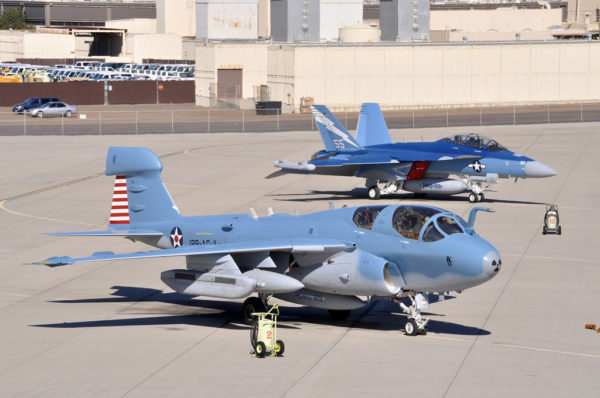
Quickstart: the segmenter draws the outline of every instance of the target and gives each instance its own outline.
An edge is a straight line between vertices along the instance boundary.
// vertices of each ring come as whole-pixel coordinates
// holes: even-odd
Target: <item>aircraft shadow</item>
[[[241,317],[241,303],[228,301],[197,299],[191,299],[185,295],[147,288],[119,286],[112,286],[116,291],[112,293],[112,297],[68,300],[55,300],[50,302],[64,304],[150,302],[173,304],[179,306],[172,312],[186,311],[179,314],[160,316],[166,312],[165,307],[143,310],[158,315],[141,317],[72,322],[66,322],[29,325],[36,327],[59,328],[121,327],[126,326],[164,326],[177,331],[177,325],[185,325],[209,327],[218,327],[235,330],[248,330],[249,326],[243,323]],[[406,317],[395,304],[387,300],[375,300],[362,309],[352,311],[348,319],[343,321],[332,321],[327,311],[310,307],[301,307],[280,305],[280,315],[278,319],[278,327],[285,329],[300,329],[303,323],[329,326],[336,325],[358,329],[386,331],[402,330],[406,321]],[[457,335],[487,335],[491,332],[477,328],[431,319],[429,323],[429,331],[433,333]],[[444,316],[438,314],[422,312],[424,316]],[[446,295],[446,300],[454,298]],[[121,316],[128,316],[124,312]]]
[[[312,190],[308,193],[286,194],[276,194],[270,195],[278,201],[297,202],[331,201],[338,200],[362,200],[367,199],[367,192],[366,188],[355,188],[348,191],[338,191]],[[420,195],[416,195],[412,193],[397,193],[383,196],[381,200],[407,200],[423,202],[425,203],[438,201],[449,202],[468,202],[468,197],[465,195],[440,195],[434,194]],[[546,205],[542,202],[497,199],[486,197],[484,201],[477,204],[482,205],[489,203],[521,204],[526,205]],[[374,205],[377,202],[373,201]]]

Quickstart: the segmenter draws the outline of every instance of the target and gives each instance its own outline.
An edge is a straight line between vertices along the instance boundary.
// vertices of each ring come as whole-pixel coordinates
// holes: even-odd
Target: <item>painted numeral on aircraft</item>
[[[344,149],[345,147],[345,145],[342,139],[333,139],[334,146],[338,149]]]

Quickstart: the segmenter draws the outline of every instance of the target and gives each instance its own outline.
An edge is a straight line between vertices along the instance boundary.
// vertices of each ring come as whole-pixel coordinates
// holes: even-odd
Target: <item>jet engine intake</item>
[[[362,250],[356,250],[350,253],[344,252],[336,255],[319,265],[311,267],[294,267],[286,274],[302,282],[306,288],[320,292],[328,292],[336,294],[366,296],[390,296],[395,295],[401,291],[403,280],[400,270],[396,265],[382,258]]]
[[[404,182],[402,189],[410,192],[430,194],[432,193],[447,194],[451,195],[463,192],[467,190],[467,186],[463,181],[451,179],[435,178],[423,178],[418,180],[408,180]]]

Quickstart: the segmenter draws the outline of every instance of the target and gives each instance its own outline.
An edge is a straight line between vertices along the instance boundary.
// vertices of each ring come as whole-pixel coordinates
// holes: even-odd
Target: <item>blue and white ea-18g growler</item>
[[[365,102],[362,106],[357,127],[356,140],[324,105],[316,105],[311,108],[326,149],[314,154],[311,160],[303,162],[275,161],[274,165],[282,170],[269,175],[273,177],[286,173],[294,173],[365,177],[369,198],[378,199],[381,194],[389,194],[401,190],[423,194],[446,194],[451,195],[470,191],[469,202],[477,202],[484,199],[483,192],[489,184],[496,184],[499,178],[538,178],[554,176],[556,172],[548,166],[538,161],[510,151],[494,140],[474,133],[456,135],[431,142],[392,143],[386,124],[378,104]],[[459,177],[454,179],[449,176]]]
[[[483,283],[494,277],[501,267],[501,256],[493,246],[474,232],[474,223],[477,210],[489,210],[479,207],[472,209],[468,222],[455,214],[436,207],[417,205],[388,205],[333,209],[305,215],[275,214],[259,218],[256,213],[186,217],[181,215],[161,179],[162,163],[154,153],[145,148],[111,147],[108,152],[105,175],[116,175],[110,221],[106,231],[52,233],[58,236],[117,236],[143,242],[160,250],[122,254],[99,252],[84,258],[52,257],[37,263],[53,267],[80,262],[152,258],[185,257],[186,268],[163,271],[161,277],[162,281],[177,292],[189,295],[236,299],[248,297],[243,304],[243,319],[249,320],[253,312],[263,312],[271,296],[294,303],[329,310],[333,319],[342,319],[374,298],[387,298],[396,301],[408,316],[405,333],[412,335],[424,332],[427,320],[422,318],[420,311],[428,306],[428,292],[460,291]],[[399,300],[410,296],[409,306]]]

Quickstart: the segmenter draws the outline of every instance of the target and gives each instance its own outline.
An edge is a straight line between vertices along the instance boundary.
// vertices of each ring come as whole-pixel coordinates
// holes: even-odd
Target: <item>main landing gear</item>
[[[404,313],[408,315],[408,318],[405,324],[404,329],[405,334],[410,336],[423,335],[427,334],[427,324],[430,320],[422,318],[421,313],[421,308],[428,308],[429,304],[426,297],[422,294],[417,294],[417,297],[409,296],[412,304],[408,307],[398,299],[394,300],[400,307]],[[416,303],[419,302],[419,305]]]
[[[244,301],[242,309],[242,318],[245,324],[252,324],[256,317],[251,315],[252,313],[263,312],[267,312],[267,305],[268,295],[259,295],[259,297],[249,297]]]
[[[368,198],[372,200],[378,199],[383,195],[391,194],[397,192],[402,187],[395,181],[381,181],[374,179],[366,179],[365,185],[368,190]],[[384,188],[379,188],[379,183],[385,183]]]
[[[483,193],[477,193],[471,192],[469,195],[469,202],[474,203],[483,201],[485,198]]]

